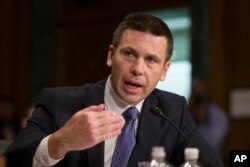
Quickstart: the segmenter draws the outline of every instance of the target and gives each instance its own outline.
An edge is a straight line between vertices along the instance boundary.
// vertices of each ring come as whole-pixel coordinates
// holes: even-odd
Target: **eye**
[[[146,58],[146,61],[150,63],[157,63],[159,61],[155,60],[157,59],[152,56],[150,56]]]
[[[123,49],[122,51],[121,49],[121,54],[125,56],[125,57],[129,59],[134,59],[132,58],[136,57],[136,53],[131,49]]]
[[[128,51],[124,51],[124,54],[128,56],[132,56],[133,55],[132,51],[126,50]]]

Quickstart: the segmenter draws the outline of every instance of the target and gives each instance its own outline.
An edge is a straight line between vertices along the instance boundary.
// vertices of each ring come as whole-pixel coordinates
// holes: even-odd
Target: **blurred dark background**
[[[108,46],[111,42],[113,31],[118,24],[127,14],[137,12],[160,9],[171,9],[181,7],[190,7],[192,16],[192,51],[191,55],[192,69],[192,78],[205,77],[209,80],[210,88],[210,93],[213,100],[225,110],[230,117],[230,108],[229,94],[236,88],[250,88],[250,72],[249,65],[250,59],[249,48],[250,30],[249,11],[250,1],[244,0],[143,0],[122,0],[118,1],[114,0],[37,0],[0,0],[0,96],[7,96],[12,98],[15,102],[17,110],[16,115],[21,116],[28,105],[33,102],[42,88],[49,86],[59,86],[80,85],[89,82],[94,82],[104,77],[109,73],[109,69],[105,66]],[[238,119],[230,118],[230,131],[226,139],[223,158],[227,161],[229,150],[250,149],[250,123],[249,118]]]

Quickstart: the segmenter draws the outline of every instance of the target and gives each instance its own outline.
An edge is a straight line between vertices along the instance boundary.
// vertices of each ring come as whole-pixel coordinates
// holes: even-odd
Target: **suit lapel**
[[[106,79],[104,80],[103,80],[91,86],[89,86],[85,92],[84,91],[82,102],[83,102],[82,104],[83,108],[93,105],[105,104],[104,103],[104,95]]]

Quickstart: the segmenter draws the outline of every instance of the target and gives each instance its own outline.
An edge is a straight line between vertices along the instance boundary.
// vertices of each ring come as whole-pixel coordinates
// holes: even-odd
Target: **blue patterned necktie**
[[[113,156],[112,160],[111,167],[127,167],[128,161],[129,159],[136,142],[135,137],[135,122],[138,115],[138,109],[137,111],[136,107],[129,107],[123,114],[123,116],[126,122],[123,128],[121,133],[118,137],[117,139],[116,146]]]

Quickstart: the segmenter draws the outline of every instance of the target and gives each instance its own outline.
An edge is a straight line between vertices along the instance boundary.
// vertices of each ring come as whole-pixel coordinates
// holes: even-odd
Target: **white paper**
[[[232,117],[235,118],[250,118],[250,89],[236,89],[232,91],[230,95],[230,112]]]

